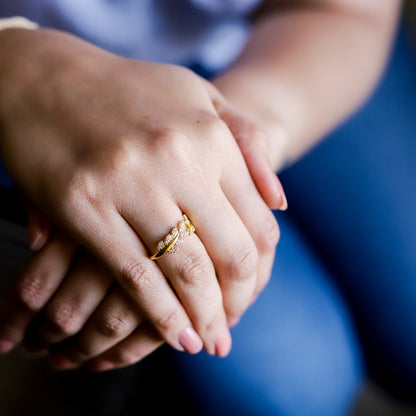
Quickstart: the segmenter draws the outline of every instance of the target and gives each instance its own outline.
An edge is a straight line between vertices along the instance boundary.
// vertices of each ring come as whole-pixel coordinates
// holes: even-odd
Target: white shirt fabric
[[[51,27],[68,31],[110,51],[130,58],[191,66],[198,65],[213,73],[229,65],[237,56],[247,40],[249,28],[248,16],[259,4],[261,0],[0,0],[0,17],[24,16],[46,27]]]

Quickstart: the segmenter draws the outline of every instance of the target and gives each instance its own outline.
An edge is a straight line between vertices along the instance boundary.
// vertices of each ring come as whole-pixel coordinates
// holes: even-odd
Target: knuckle
[[[153,279],[154,272],[152,270],[144,261],[134,261],[124,266],[121,271],[121,281],[125,286],[128,290],[135,292],[143,290],[150,286]]]
[[[123,175],[127,172],[137,171],[136,170],[140,163],[139,160],[139,154],[137,150],[137,139],[136,135],[133,134],[129,135],[121,136],[114,140],[105,150],[106,154],[105,169],[108,173],[112,174],[115,172],[119,172]]]
[[[202,253],[192,253],[183,257],[182,267],[181,272],[181,279],[186,285],[193,286],[199,283],[201,279],[214,273],[213,267],[209,260],[207,256]]]
[[[261,228],[260,226],[260,231],[256,239],[256,242],[261,251],[268,251],[274,249],[277,245],[279,241],[280,237],[280,229],[276,220],[272,214],[265,222]]]
[[[154,132],[155,141],[153,142],[155,147],[154,150],[157,153],[162,165],[179,172],[183,170],[188,171],[190,163],[189,144],[189,139],[183,132],[168,126],[166,127],[160,128]]]
[[[163,144],[167,144],[168,145],[175,142],[183,140],[185,137],[182,132],[175,128],[169,126],[165,126],[157,129],[154,134],[157,141]]]
[[[218,313],[215,313],[210,316],[206,317],[205,321],[197,325],[198,333],[204,334],[204,339],[206,339],[209,335],[207,334],[211,334],[213,336],[218,332],[218,328],[222,327],[221,326],[222,320],[222,315]]]
[[[258,264],[258,254],[256,249],[253,244],[245,244],[241,243],[240,246],[236,247],[230,259],[229,266],[229,274],[232,279],[238,281],[243,281],[249,278],[256,272]]]
[[[221,119],[215,115],[210,113],[202,115],[200,123],[202,129],[209,140],[214,142],[218,146],[224,147],[225,142],[223,137],[231,137],[231,133],[229,128],[227,124]]]
[[[207,114],[205,118],[206,119],[205,126],[212,137],[217,137],[226,135],[230,135],[230,131],[228,125],[222,119],[217,116],[213,114]]]
[[[122,183],[120,180],[137,176],[137,167],[140,166],[139,153],[135,144],[135,135],[126,135],[113,138],[97,149],[94,153],[90,152],[86,155],[81,155],[78,159],[76,168],[64,177],[59,178],[64,195],[63,202],[64,207],[73,212],[79,211],[87,204],[93,208],[97,208],[101,206],[103,202],[103,189],[107,184]]]
[[[39,268],[31,273],[18,283],[15,294],[19,302],[27,309],[32,312],[37,312],[43,307],[48,295],[47,282],[49,274],[48,270],[41,268]]]
[[[174,328],[176,322],[178,322],[180,314],[178,310],[176,309],[175,309],[168,312],[163,315],[156,317],[155,322],[155,326],[159,329],[162,334],[164,334],[170,331]]]
[[[129,332],[130,328],[130,320],[127,313],[119,311],[105,314],[101,319],[97,320],[96,325],[97,331],[104,336],[108,338],[121,338]]]
[[[91,206],[96,207],[102,199],[102,193],[100,192],[98,180],[98,175],[94,174],[91,170],[81,166],[74,171],[72,176],[63,187],[64,191],[64,207],[62,208],[69,210],[69,214],[73,215],[74,212],[78,212],[86,203]]]
[[[78,310],[72,306],[67,304],[51,304],[45,311],[46,318],[51,326],[55,332],[66,335],[73,335],[78,331],[79,327],[78,319],[76,319]]]

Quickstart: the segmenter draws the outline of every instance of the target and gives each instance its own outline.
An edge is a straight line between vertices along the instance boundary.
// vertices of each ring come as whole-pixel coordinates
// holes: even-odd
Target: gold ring
[[[182,219],[177,225],[176,227],[172,228],[171,232],[165,236],[163,240],[159,241],[157,245],[157,252],[150,257],[150,259],[155,260],[160,258],[167,252],[173,253],[177,251],[178,246],[183,243],[185,237],[195,232],[195,228],[186,215],[183,214]]]

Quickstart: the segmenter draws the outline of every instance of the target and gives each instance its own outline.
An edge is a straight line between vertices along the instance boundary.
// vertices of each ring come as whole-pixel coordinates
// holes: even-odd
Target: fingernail
[[[8,352],[13,349],[15,345],[13,342],[5,340],[0,340],[0,353],[3,354]]]
[[[34,235],[30,237],[30,249],[35,252],[39,250],[43,247],[44,243],[44,237],[42,232],[38,231],[34,233]]]
[[[72,361],[66,357],[64,356],[55,356],[51,358],[51,360],[52,364],[57,368],[63,370],[67,370],[76,368],[79,364]]]
[[[282,189],[282,191],[280,196],[281,198],[281,204],[279,208],[278,209],[282,211],[286,211],[288,207],[288,204],[287,199],[285,194]]]
[[[251,300],[250,305],[251,306],[255,303],[258,297],[258,295],[254,295]]]
[[[200,352],[203,347],[203,342],[199,336],[192,327],[188,327],[179,334],[178,341],[181,346],[186,351],[191,354],[196,354]]]
[[[287,210],[288,206],[288,204],[286,196],[281,183],[279,179],[277,177],[277,181],[275,183],[276,189],[276,193],[279,195],[280,199],[280,206],[277,208],[282,211],[283,211]]]
[[[92,371],[97,372],[110,370],[115,368],[115,366],[112,362],[105,360],[99,359],[101,360],[97,360],[90,363],[89,368]]]
[[[215,345],[215,352],[217,356],[221,357],[225,357],[230,352],[231,348],[232,341],[230,333],[228,328],[224,328],[216,340]]]
[[[24,346],[23,348],[25,353],[30,357],[33,358],[39,358],[39,357],[47,355],[49,351],[45,348],[39,348]]]
[[[238,317],[234,318],[233,318],[229,320],[228,321],[228,327],[231,328],[232,328],[237,325],[240,320],[240,318]]]

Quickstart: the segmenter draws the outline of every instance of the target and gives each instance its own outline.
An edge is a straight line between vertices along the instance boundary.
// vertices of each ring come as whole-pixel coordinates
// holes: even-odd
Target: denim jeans
[[[215,359],[202,354],[195,357],[174,354],[178,372],[186,390],[192,392],[196,414],[223,415],[341,416],[346,414],[363,381],[369,378],[401,399],[414,399],[416,392],[416,67],[415,51],[404,28],[399,34],[388,68],[374,94],[362,108],[307,155],[279,175],[288,195],[289,211],[278,215],[282,234],[270,283],[232,332],[234,342],[231,354],[226,359]]]

